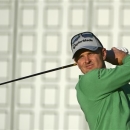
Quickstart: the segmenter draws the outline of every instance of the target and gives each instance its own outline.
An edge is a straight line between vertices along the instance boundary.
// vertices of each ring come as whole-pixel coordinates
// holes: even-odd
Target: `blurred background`
[[[71,50],[70,47],[70,40],[73,35],[80,32],[91,31],[98,37],[103,44],[105,48],[109,50],[112,46],[119,47],[127,47],[130,51],[130,0],[0,0],[0,82],[2,82],[25,76],[47,70],[73,63]],[[12,83],[3,85],[0,86],[0,130],[89,130],[88,125],[80,108],[77,101],[76,96],[75,86],[81,73],[77,66],[57,71]],[[106,63],[108,67],[115,67],[110,64]]]

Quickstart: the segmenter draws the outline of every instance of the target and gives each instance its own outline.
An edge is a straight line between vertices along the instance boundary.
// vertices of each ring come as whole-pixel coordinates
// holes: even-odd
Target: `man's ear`
[[[102,52],[103,59],[105,62],[107,54],[107,50],[104,48],[103,47]]]

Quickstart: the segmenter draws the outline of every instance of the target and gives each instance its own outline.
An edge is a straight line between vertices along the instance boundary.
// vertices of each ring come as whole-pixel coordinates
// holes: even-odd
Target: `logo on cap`
[[[94,40],[90,39],[84,39],[80,41],[79,41],[75,44],[72,45],[73,49],[75,49],[78,44],[82,42],[89,42],[87,41],[91,42]]]

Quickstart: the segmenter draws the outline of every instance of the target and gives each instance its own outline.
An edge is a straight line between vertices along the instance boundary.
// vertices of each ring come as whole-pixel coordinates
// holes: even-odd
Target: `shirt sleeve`
[[[102,97],[107,96],[112,92],[116,91],[116,90],[124,85],[129,83],[130,81],[130,55],[127,55],[123,60],[123,65],[117,66],[115,68],[107,69],[106,68],[102,69],[96,69],[91,71],[83,76],[82,77],[79,82],[79,86],[82,92],[89,97],[94,98],[104,98]]]

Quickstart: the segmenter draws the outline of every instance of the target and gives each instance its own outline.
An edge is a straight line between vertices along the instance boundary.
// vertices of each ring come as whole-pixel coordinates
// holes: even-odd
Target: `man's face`
[[[101,68],[105,68],[105,64],[104,61],[106,58],[106,49],[103,48],[103,49],[95,51],[91,51],[86,49],[82,49],[77,52],[75,56],[75,61],[77,64],[79,68],[84,74],[92,70]]]

